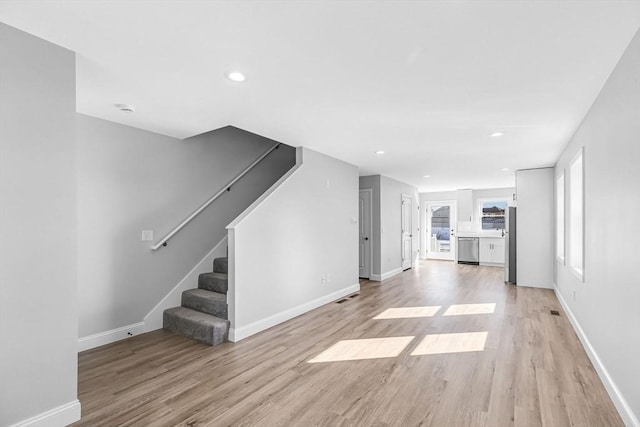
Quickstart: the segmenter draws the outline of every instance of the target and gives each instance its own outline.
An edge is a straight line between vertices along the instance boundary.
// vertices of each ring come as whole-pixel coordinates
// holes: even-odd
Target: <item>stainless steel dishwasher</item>
[[[458,263],[464,264],[468,264],[479,265],[479,238],[475,237],[458,237]]]

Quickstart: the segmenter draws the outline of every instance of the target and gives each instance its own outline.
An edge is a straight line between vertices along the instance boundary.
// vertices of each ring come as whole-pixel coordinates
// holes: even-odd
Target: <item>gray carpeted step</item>
[[[218,317],[222,319],[228,319],[226,295],[202,289],[193,289],[182,292],[182,306]]]
[[[219,273],[223,273],[228,274],[228,258],[218,258],[214,259],[213,267],[213,271]]]
[[[212,273],[203,273],[199,275],[198,284],[198,288],[207,290],[219,293],[226,294],[228,290],[228,275],[224,273],[210,272]]]
[[[208,345],[217,345],[227,340],[230,322],[211,315],[183,307],[173,307],[175,308],[166,309],[163,314],[163,327],[168,330],[181,335],[191,338]]]

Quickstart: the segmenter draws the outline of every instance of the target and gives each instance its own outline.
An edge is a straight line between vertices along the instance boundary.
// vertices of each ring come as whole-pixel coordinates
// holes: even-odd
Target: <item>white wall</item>
[[[554,203],[554,189],[553,168],[542,168],[540,169],[520,170],[516,172],[517,208],[516,262],[517,266],[517,286],[523,286],[553,289],[554,223],[553,207]]]
[[[230,339],[236,341],[358,290],[358,169],[354,166],[305,148],[297,148],[300,155],[298,166],[229,226],[230,287],[228,300],[231,324]],[[322,284],[321,276],[326,276],[326,282]]]
[[[638,214],[640,208],[640,35],[637,33],[582,123],[558,161],[555,170],[556,179],[565,169],[566,184],[565,191],[567,201],[570,178],[569,166],[576,153],[584,146],[585,200],[585,254],[584,283],[570,271],[570,267],[556,261],[556,281],[558,294],[573,317],[574,325],[605,385],[628,426],[640,424],[640,282],[638,278]],[[571,248],[567,246],[564,252],[568,255]],[[565,231],[570,229],[567,221]],[[565,212],[569,212],[567,202]]]
[[[168,246],[154,252],[149,248],[153,242],[141,241],[141,230],[154,230],[156,242],[276,142],[232,127],[228,127],[183,140],[176,139],[79,114],[77,118],[78,159],[78,186],[79,336],[83,338],[83,345],[103,344],[110,335],[115,338],[142,330],[141,321],[226,235],[225,227],[295,163],[295,150],[284,144],[268,156],[253,170],[169,241]]]
[[[414,263],[417,258],[420,241],[419,236],[419,200],[417,187],[397,181],[382,175],[380,182],[380,214],[381,270],[381,279],[401,271],[402,263],[401,212],[401,202],[403,193],[412,197],[412,258]]]
[[[0,425],[7,426],[41,416],[42,425],[66,425],[80,418],[80,405],[77,399],[77,284],[75,152],[75,56],[72,52],[0,23]]]

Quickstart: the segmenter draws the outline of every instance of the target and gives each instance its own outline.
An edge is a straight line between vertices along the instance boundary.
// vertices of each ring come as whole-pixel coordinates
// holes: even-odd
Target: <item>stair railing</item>
[[[153,246],[151,247],[154,251],[162,247],[167,246],[167,242],[178,232],[226,191],[230,191],[232,186],[273,151],[279,148],[280,144],[278,143],[270,148],[228,183],[220,190],[205,202],[197,209]]]

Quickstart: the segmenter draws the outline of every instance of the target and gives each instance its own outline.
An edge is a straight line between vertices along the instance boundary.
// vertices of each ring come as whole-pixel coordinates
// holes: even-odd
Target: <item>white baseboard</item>
[[[181,296],[183,291],[196,288],[198,283],[198,276],[202,273],[211,272],[214,259],[217,258],[226,257],[226,250],[227,238],[226,236],[188,273],[144,318],[144,332],[149,332],[163,328],[163,313],[165,309],[181,305]]]
[[[84,337],[78,338],[78,352],[88,350],[97,347],[115,342],[144,332],[144,323],[142,322],[137,323],[106,331]]]
[[[73,401],[28,419],[12,425],[11,427],[39,427],[62,426],[67,426],[81,419],[81,403],[77,400]]]
[[[562,295],[558,288],[554,286],[554,291],[557,298],[558,299],[583,346],[590,360],[618,411],[626,426],[633,427],[640,427],[640,422],[637,416],[633,412],[630,406],[618,388],[587,337]]]
[[[531,284],[516,282],[516,285],[520,287],[527,287],[545,289],[553,289],[553,285],[547,286],[542,285],[538,284]]]
[[[371,274],[371,276],[369,280],[374,281],[382,281],[390,278],[398,274],[402,273],[402,268],[396,268],[396,269],[386,272],[380,275],[376,274]]]
[[[231,328],[229,332],[229,340],[233,342],[237,342],[243,339],[274,326],[284,322],[307,312],[360,290],[360,285],[358,283],[308,302],[275,314],[268,317],[251,323],[245,326],[238,328]]]

